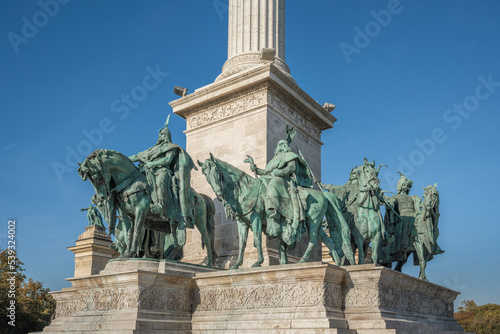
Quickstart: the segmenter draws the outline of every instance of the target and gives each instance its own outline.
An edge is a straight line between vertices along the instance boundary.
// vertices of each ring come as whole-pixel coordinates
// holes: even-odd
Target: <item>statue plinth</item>
[[[262,169],[272,159],[278,141],[286,138],[286,124],[295,127],[297,134],[294,139],[292,149],[301,149],[316,177],[321,177],[321,132],[332,127],[336,119],[271,62],[244,71],[199,89],[193,93],[170,103],[173,108],[174,113],[186,119],[186,149],[194,160],[204,161],[212,154],[253,176],[248,164],[243,162],[247,155],[252,156],[256,164]],[[191,175],[191,186],[198,192],[209,195],[216,203],[216,216],[215,244],[220,266],[227,268],[234,263],[238,249],[238,236],[236,222],[226,220],[222,205],[217,199],[201,171],[193,171]],[[205,257],[205,253],[201,247],[201,237],[198,231],[188,230],[183,262],[200,263]],[[276,240],[268,240],[264,245],[265,260],[264,265],[278,264],[277,252],[278,246]],[[257,258],[256,250],[253,246],[253,235],[249,235],[243,267],[249,267]],[[305,241],[300,243],[292,254],[290,261],[301,257],[307,245]],[[316,247],[311,260],[321,260],[320,247]]]
[[[112,242],[110,236],[106,233],[106,229],[99,226],[90,225],[85,228],[85,232],[80,235],[75,243],[77,245],[67,248],[75,254],[75,268],[74,277],[79,277],[99,274],[100,271],[103,270],[109,260],[118,256],[120,254],[109,248]]]
[[[44,333],[121,333],[128,334],[179,333],[193,333],[200,334],[209,332],[226,333],[245,332],[276,333],[335,333],[350,334],[383,333],[433,333],[452,334],[463,333],[463,329],[455,322],[453,304],[458,292],[379,266],[370,264],[346,267],[317,262],[235,270],[219,270],[161,260],[111,260],[99,275],[71,278],[72,288],[52,293],[57,302],[55,318],[50,326],[44,329]]]

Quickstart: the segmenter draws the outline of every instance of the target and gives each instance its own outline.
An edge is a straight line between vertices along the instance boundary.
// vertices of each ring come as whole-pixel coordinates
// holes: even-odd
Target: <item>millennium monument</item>
[[[423,188],[423,197],[409,195],[413,182],[402,174],[393,197],[381,189],[378,174],[383,166],[365,159],[350,171],[347,183],[341,186],[321,183],[321,133],[336,122],[331,104],[320,105],[296,84],[285,61],[285,0],[229,0],[228,58],[215,82],[187,95],[186,89],[174,88],[183,97],[170,103],[174,113],[186,119],[186,150],[174,143],[168,125],[171,114],[158,132],[158,142],[143,151],[124,154],[108,149],[97,149],[79,164],[78,173],[96,191],[87,210],[88,225],[70,250],[75,253],[75,275],[69,279],[73,287],[52,293],[57,303],[55,317],[43,333],[141,333],[343,333],[347,334],[464,333],[453,317],[458,292],[427,282],[426,263],[444,252],[438,245],[439,195],[436,184]],[[412,253],[414,264],[420,266],[419,278],[402,274],[401,269]],[[322,246],[328,259],[321,258]]]

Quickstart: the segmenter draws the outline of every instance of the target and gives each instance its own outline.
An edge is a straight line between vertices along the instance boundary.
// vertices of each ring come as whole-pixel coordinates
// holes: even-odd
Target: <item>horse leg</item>
[[[142,199],[138,204],[135,211],[135,219],[133,232],[132,241],[127,255],[130,257],[133,255],[137,256],[137,252],[139,251],[139,241],[148,209],[145,204],[150,205],[146,199]]]
[[[355,244],[358,250],[358,264],[363,264],[366,256],[366,254],[364,250],[364,242],[363,238],[361,234],[357,228],[355,228],[353,234]]]
[[[262,246],[262,220],[261,216],[257,213],[253,212],[251,218],[252,228],[254,236],[254,245],[257,249],[258,253],[258,258],[257,262],[252,265],[252,267],[260,267],[263,262],[264,262]]]
[[[394,269],[395,270],[401,272],[402,272],[402,269],[403,265],[408,261],[404,260],[406,261],[398,261]]]
[[[380,232],[377,232],[377,233],[374,238],[373,238],[371,243],[372,245],[372,257],[371,255],[372,263],[374,264],[378,264],[379,250],[381,239]],[[366,244],[366,248],[367,247],[370,245]]]
[[[416,254],[417,258],[418,256],[420,269],[419,278],[423,280],[428,281],[426,277],[425,271],[426,265],[427,260],[425,256],[425,251],[423,245],[419,243],[415,243]]]
[[[280,237],[279,244],[279,255],[280,265],[288,264],[287,251],[287,245]]]
[[[208,220],[213,218],[207,216],[210,214],[208,208],[209,204],[205,202],[204,198],[201,195],[197,194],[195,196],[195,204],[198,208],[195,208],[195,225],[201,235],[202,241],[206,248],[207,252],[207,266],[210,267],[214,266],[215,262],[214,254],[213,249],[213,244],[212,240],[211,235],[208,229]]]
[[[240,265],[242,265],[243,261],[244,251],[246,246],[248,235],[249,225],[242,222],[238,219],[237,218],[237,223],[239,239],[239,252],[237,260],[235,264],[230,267],[230,269],[238,269]]]
[[[321,227],[320,226],[318,236],[319,240],[323,242],[327,247],[330,251],[330,254],[335,262],[336,265],[341,265],[341,260],[335,248],[335,246],[331,239]]]
[[[124,229],[117,233],[115,231],[115,242],[117,243],[119,254],[120,252],[120,257],[128,257],[124,255],[130,251],[130,247],[132,239],[132,223],[130,219],[124,211],[120,209],[121,213],[119,214],[122,216],[123,222],[120,226]]]
[[[159,232],[158,235],[158,241],[159,255],[159,259],[164,259],[164,251],[165,237],[165,233]]]
[[[309,239],[308,246],[304,254],[300,260],[299,263],[301,263],[305,262],[309,258],[312,251],[315,246],[316,246],[318,237],[318,231],[320,227],[321,229],[321,224],[314,224],[314,223],[311,218],[308,217],[307,220],[308,227],[309,233],[308,232]]]
[[[142,244],[144,249],[144,253],[143,258],[154,258],[153,254],[151,254],[151,242],[152,236],[150,235],[154,233],[154,232],[148,229],[144,229],[144,233],[143,242]]]

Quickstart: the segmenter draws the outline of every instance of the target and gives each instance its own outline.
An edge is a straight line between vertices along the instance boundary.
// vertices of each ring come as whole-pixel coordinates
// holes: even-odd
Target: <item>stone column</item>
[[[75,270],[74,277],[81,277],[99,274],[100,271],[103,270],[109,260],[118,256],[119,254],[108,247],[112,242],[110,236],[106,233],[106,229],[102,227],[89,225],[85,228],[85,232],[79,236],[75,246],[69,247],[67,248],[75,254]]]
[[[217,80],[219,80],[232,75],[256,66],[262,63],[261,56],[261,50],[264,48],[275,49],[275,53],[274,65],[288,75],[291,73],[285,62],[285,0],[229,0],[228,49],[228,59],[224,65],[222,73]]]
[[[194,161],[207,159],[211,154],[253,176],[249,164],[244,162],[247,155],[252,156],[258,167],[263,168],[273,157],[277,142],[286,138],[286,125],[293,126],[297,132],[291,147],[296,152],[300,148],[316,177],[321,177],[321,131],[332,128],[336,118],[299,87],[290,75],[285,62],[285,0],[229,0],[229,24],[228,59],[223,68],[223,72],[214,83],[196,90],[190,94],[170,103],[174,113],[186,119],[186,149]],[[239,248],[238,227],[234,221],[226,219],[222,203],[218,201],[204,175],[198,170],[191,173],[191,185],[197,192],[205,194],[214,199],[216,207],[215,220],[215,246],[219,257],[218,266],[226,268],[235,263]],[[207,252],[202,248],[200,232],[188,229],[183,261],[193,263],[203,263]],[[278,240],[265,239],[263,244],[264,266],[278,264]],[[251,267],[257,260],[257,250],[254,246],[254,237],[252,232],[248,238],[243,267]],[[298,261],[304,253],[308,243],[306,235],[290,253],[289,262]],[[321,260],[321,246],[314,249],[311,260]],[[275,48],[275,55],[265,52],[261,58],[262,48]]]

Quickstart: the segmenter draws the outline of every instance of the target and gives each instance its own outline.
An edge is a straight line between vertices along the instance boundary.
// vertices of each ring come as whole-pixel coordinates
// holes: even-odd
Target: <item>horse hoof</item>
[[[236,264],[231,266],[230,267],[231,270],[238,269],[240,265]]]
[[[304,259],[302,259],[298,262],[300,263],[304,263],[307,261]]]
[[[252,267],[261,267],[261,264],[257,262],[258,263],[253,264]]]

